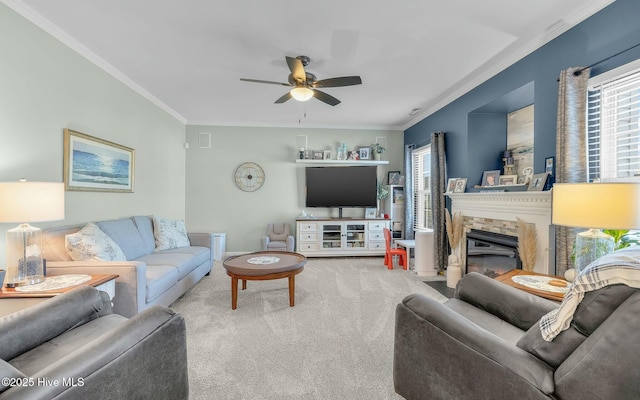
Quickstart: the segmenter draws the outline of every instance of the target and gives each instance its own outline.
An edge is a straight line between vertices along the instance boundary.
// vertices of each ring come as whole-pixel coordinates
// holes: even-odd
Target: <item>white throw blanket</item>
[[[596,290],[609,285],[618,284],[624,284],[631,287],[640,288],[640,246],[634,246],[611,253],[602,257],[588,265],[576,278],[570,287],[558,309],[552,311],[541,318],[539,325],[544,341],[551,341],[561,332],[569,327],[575,311],[582,300],[586,292]]]

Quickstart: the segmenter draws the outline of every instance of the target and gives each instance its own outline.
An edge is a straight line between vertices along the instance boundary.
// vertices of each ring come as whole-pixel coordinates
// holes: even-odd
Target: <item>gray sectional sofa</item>
[[[133,217],[96,222],[94,223],[118,245],[126,257],[126,261],[73,261],[65,247],[65,235],[75,233],[82,229],[86,224],[45,229],[43,233],[43,253],[46,260],[47,276],[67,274],[116,274],[116,293],[113,303],[114,312],[128,318],[153,305],[168,306],[172,303],[210,272],[213,266],[214,255],[213,235],[209,233],[188,233],[190,246],[158,251],[155,251],[155,243],[153,221],[151,216],[133,216]]]

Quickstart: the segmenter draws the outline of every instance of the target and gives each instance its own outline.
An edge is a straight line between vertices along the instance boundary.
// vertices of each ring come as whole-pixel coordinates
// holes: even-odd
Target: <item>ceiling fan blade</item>
[[[283,103],[287,101],[292,97],[290,93],[291,92],[287,92],[287,93],[279,98],[275,101],[275,104],[279,104]]]
[[[334,106],[338,104],[340,104],[340,100],[328,94],[318,90],[314,90],[314,97],[323,102],[332,106]]]
[[[301,83],[301,84],[306,82],[306,73],[302,61],[299,59],[286,56],[286,60],[290,70],[291,70],[292,75],[296,82]]]
[[[358,76],[347,76],[345,77],[339,77],[326,79],[314,82],[312,86],[314,87],[337,87],[357,85],[362,84],[362,79]]]
[[[286,86],[292,86],[288,83],[286,83],[271,81],[262,80],[252,79],[240,78],[241,81],[251,82],[255,83],[259,83],[272,84]]]

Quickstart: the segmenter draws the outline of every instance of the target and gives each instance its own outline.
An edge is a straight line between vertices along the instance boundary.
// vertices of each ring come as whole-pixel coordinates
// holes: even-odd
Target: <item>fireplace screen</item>
[[[518,245],[518,241],[517,237],[491,232],[471,229],[467,234],[466,251],[466,273],[473,272],[478,272],[484,275],[494,278],[507,272],[514,269],[522,269],[521,261],[517,249]]]

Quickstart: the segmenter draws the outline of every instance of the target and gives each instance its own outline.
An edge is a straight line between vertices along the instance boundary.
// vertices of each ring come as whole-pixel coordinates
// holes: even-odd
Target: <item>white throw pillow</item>
[[[157,251],[190,246],[190,242],[187,235],[185,224],[183,220],[174,220],[153,216],[154,230],[154,234],[156,246],[155,250]]]
[[[117,244],[95,224],[89,223],[79,231],[65,236],[65,247],[71,258],[75,261],[93,260],[100,261],[126,261],[125,255]]]

